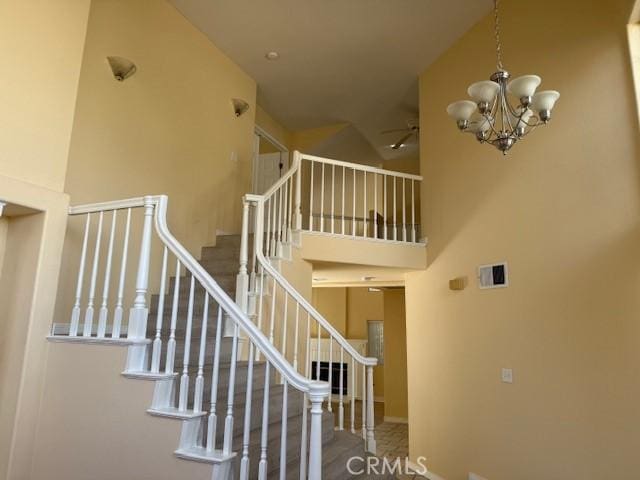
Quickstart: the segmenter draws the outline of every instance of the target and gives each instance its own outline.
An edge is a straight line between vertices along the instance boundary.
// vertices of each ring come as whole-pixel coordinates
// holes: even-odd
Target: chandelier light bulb
[[[530,133],[539,126],[548,123],[551,117],[551,112],[560,95],[557,91],[551,90],[536,92],[542,80],[538,75],[525,75],[515,78],[509,82],[510,74],[504,68],[502,62],[502,46],[500,40],[500,28],[498,10],[498,0],[494,0],[497,71],[487,80],[474,83],[466,91],[473,101],[460,101],[450,104],[447,108],[447,112],[456,122],[461,131],[474,134],[479,142],[491,144],[504,154],[518,141]],[[518,100],[514,106],[510,101],[510,95]]]

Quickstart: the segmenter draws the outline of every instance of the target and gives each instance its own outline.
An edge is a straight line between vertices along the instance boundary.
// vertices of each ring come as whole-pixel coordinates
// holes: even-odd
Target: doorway
[[[254,136],[254,152],[252,193],[259,194],[263,194],[290,168],[290,161],[288,148],[263,129],[256,125]]]

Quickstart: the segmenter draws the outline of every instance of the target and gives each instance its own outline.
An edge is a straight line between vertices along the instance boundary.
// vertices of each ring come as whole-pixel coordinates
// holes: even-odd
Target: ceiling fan
[[[392,133],[404,132],[404,135],[397,141],[391,145],[392,150],[397,150],[401,148],[405,143],[408,140],[413,136],[417,136],[419,132],[419,125],[418,120],[408,120],[407,123],[407,127],[402,129],[397,129],[387,130],[380,132],[383,136],[384,135]]]

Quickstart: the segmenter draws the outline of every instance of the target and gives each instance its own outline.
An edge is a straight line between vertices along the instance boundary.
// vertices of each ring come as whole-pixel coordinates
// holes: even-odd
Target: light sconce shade
[[[242,99],[234,98],[231,100],[234,112],[234,113],[236,117],[239,117],[248,111],[250,107],[248,103]]]
[[[137,70],[136,65],[130,60],[122,57],[112,56],[108,56],[107,59],[110,66],[115,79],[120,82],[122,82],[133,75]]]
[[[553,90],[549,90],[536,93],[532,99],[532,109],[537,112],[546,111],[552,110],[556,102],[560,96],[559,92]]]
[[[541,82],[541,78],[536,75],[526,75],[515,78],[507,85],[507,91],[517,98],[520,99],[533,96],[537,88]]]
[[[483,133],[489,130],[494,122],[494,120],[486,117],[476,112],[471,118],[469,123],[468,130],[473,133],[479,133],[477,132]]]
[[[462,100],[450,104],[447,108],[447,112],[451,117],[457,121],[465,121],[469,120],[472,115],[476,110],[477,106],[474,102],[467,100]]]
[[[4,209],[6,205],[7,204],[1,201],[0,202],[0,216],[1,218],[4,212]]]
[[[473,83],[467,90],[469,96],[478,104],[483,103],[489,104],[493,102],[501,86],[498,83],[490,80]]]

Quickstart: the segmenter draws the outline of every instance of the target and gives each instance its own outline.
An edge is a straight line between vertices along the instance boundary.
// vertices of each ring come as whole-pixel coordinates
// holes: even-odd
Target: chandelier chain
[[[504,70],[502,62],[502,49],[500,37],[500,24],[498,8],[499,0],[494,0],[494,32],[495,36],[496,46],[497,68],[499,72]]]

